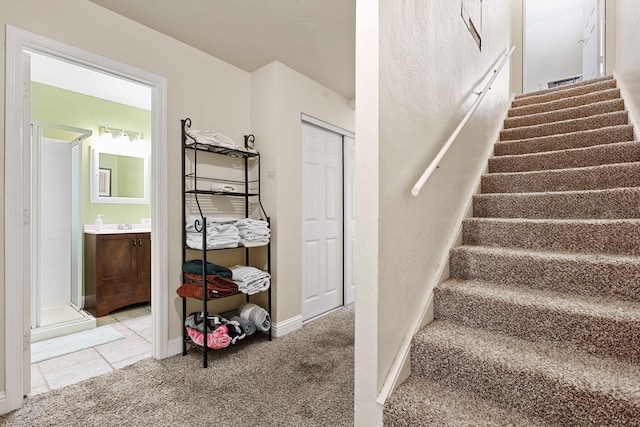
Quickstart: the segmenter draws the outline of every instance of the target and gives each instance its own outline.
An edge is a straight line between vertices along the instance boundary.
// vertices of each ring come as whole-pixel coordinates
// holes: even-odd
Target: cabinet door
[[[102,235],[99,236],[97,248],[97,276],[101,285],[117,284],[137,281],[137,243],[134,247],[135,235],[127,233],[122,234]]]
[[[151,278],[151,244],[150,233],[142,233],[137,235],[137,247],[138,251],[137,254],[138,282],[150,282]]]

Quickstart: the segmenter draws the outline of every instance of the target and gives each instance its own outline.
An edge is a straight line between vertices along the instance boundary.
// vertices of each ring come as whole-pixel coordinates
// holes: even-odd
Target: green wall
[[[141,218],[147,218],[151,216],[151,204],[125,204],[91,203],[89,179],[90,167],[90,146],[103,138],[111,138],[108,134],[104,136],[99,136],[99,126],[106,126],[113,128],[141,131],[148,142],[151,134],[151,115],[150,111],[121,104],[38,83],[32,81],[31,88],[31,98],[32,120],[81,128],[91,130],[94,134],[83,142],[82,153],[82,187],[83,199],[81,216],[84,224],[93,224],[97,214],[103,214],[103,220],[105,224],[114,223],[139,223]],[[45,137],[69,140],[68,133],[57,132],[50,130],[45,130]]]

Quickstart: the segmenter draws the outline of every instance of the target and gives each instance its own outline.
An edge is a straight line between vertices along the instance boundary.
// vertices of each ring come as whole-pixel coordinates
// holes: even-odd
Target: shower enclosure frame
[[[87,313],[83,312],[82,243],[81,205],[82,201],[82,142],[92,135],[92,131],[74,127],[37,121],[31,121],[31,134],[32,193],[31,244],[32,260],[39,260],[31,265],[32,289],[30,301],[31,309],[31,341],[35,342],[95,327],[95,319]],[[43,215],[41,207],[41,157],[43,142],[45,138],[43,134],[44,129],[51,129],[68,132],[79,135],[69,140],[71,161],[70,194],[71,199],[70,222],[71,239],[69,304],[80,314],[77,318],[43,325],[41,317],[42,308],[42,289],[44,280],[40,264],[42,245],[41,232]]]

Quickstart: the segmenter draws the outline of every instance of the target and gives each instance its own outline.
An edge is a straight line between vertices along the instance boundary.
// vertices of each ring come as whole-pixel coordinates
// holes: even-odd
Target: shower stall
[[[38,122],[32,122],[31,127],[31,271],[30,304],[31,310],[31,341],[36,342],[96,327],[96,320],[83,309],[82,215],[82,142],[91,135],[93,131],[61,125]]]

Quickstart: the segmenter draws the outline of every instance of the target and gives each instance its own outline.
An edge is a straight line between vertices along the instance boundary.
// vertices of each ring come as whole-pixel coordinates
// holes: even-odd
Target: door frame
[[[137,68],[7,25],[6,29],[5,114],[5,198],[4,203],[5,227],[4,231],[5,247],[5,291],[4,394],[0,394],[0,413],[5,413],[22,406],[24,370],[31,367],[25,366],[24,354],[30,347],[30,330],[25,331],[24,318],[29,319],[29,302],[24,300],[24,283],[26,263],[24,251],[26,225],[29,225],[29,211],[23,207],[22,187],[14,184],[23,181],[23,146],[29,139],[29,129],[25,126],[23,108],[28,105],[24,100],[30,98],[30,86],[23,74],[22,54],[24,50],[34,51],[81,66],[150,87],[152,94],[152,130],[153,140],[151,180],[152,184],[152,232],[155,237],[152,241],[152,356],[158,359],[168,357],[168,268],[165,261],[168,255],[167,177],[165,172],[167,168],[166,101],[167,83],[165,78]]]
[[[342,139],[341,149],[342,198],[342,254],[342,304],[347,306],[347,294],[346,290],[347,276],[352,271],[345,264],[345,260],[347,256],[347,243],[345,236],[349,235],[347,228],[350,224],[346,217],[347,207],[345,197],[347,197],[346,186],[347,182],[345,174],[349,167],[344,163],[348,160],[345,156],[345,138],[350,138],[355,141],[356,137],[354,133],[309,115],[301,113],[301,129],[304,124],[311,125],[340,135]],[[307,319],[303,319],[302,323],[316,319],[318,316]],[[302,273],[300,285],[303,286],[303,275]],[[355,163],[355,158],[349,159]],[[301,264],[301,274],[304,266]],[[354,235],[356,230],[352,230]],[[301,298],[301,308],[302,306],[302,296]],[[321,316],[327,313],[318,315]]]

